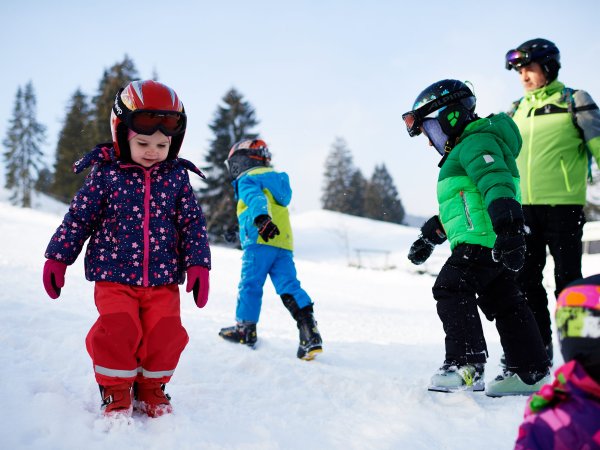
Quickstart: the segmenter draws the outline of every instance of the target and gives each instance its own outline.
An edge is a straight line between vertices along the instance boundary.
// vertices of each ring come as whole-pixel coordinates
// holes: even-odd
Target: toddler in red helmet
[[[172,88],[155,81],[133,81],[117,93],[111,115],[112,145],[99,145],[74,164],[77,174],[90,166],[91,171],[72,201],[69,210],[48,244],[43,275],[44,288],[52,299],[58,298],[64,285],[66,268],[75,262],[85,242],[89,239],[85,255],[85,276],[95,283],[94,295],[99,317],[87,335],[86,346],[92,360],[95,377],[101,392],[103,413],[108,416],[130,416],[135,408],[153,418],[173,411],[169,396],[164,392],[165,384],[170,381],[189,338],[181,323],[179,285],[187,278],[186,292],[192,291],[197,306],[201,308],[207,303],[211,258],[204,215],[195,197],[188,175],[189,171],[204,176],[191,162],[178,157],[186,128],[186,117],[183,105]]]
[[[545,386],[537,393],[531,396],[526,409],[524,421],[520,427],[515,448],[519,450],[540,449],[600,449],[600,274],[571,282],[561,293],[557,299],[556,317],[560,346],[565,363],[555,373],[554,383]]]

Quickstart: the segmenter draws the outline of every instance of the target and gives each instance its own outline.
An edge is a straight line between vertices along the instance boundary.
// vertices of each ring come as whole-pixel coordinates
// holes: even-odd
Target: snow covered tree
[[[139,75],[133,61],[125,54],[123,61],[115,64],[109,69],[104,71],[96,96],[92,99],[94,120],[93,135],[93,143],[112,142],[109,120],[116,93],[122,88],[132,81],[139,79]]]
[[[224,163],[233,144],[243,139],[254,139],[258,135],[251,130],[258,124],[254,109],[234,87],[226,93],[216,111],[212,122],[209,126],[214,135],[205,159],[207,165],[202,169],[206,176],[206,186],[200,189],[200,201],[205,213],[210,237],[213,242],[236,242],[237,221],[236,206],[230,176]]]
[[[352,210],[351,185],[356,172],[353,162],[353,158],[345,140],[343,138],[337,137],[332,145],[331,150],[326,160],[325,165],[323,194],[321,198],[322,208],[328,210],[348,213]],[[359,177],[354,179],[355,184]]]
[[[405,216],[405,211],[392,178],[387,169],[384,163],[379,166],[377,165],[365,191],[365,208],[364,206],[365,217],[383,221],[401,224]]]
[[[32,201],[32,195],[39,173],[44,167],[42,159],[43,155],[41,147],[45,140],[46,127],[37,121],[36,114],[36,98],[32,82],[30,81],[23,90],[19,86],[16,96],[13,114],[6,137],[2,143],[6,150],[3,155],[6,166],[6,173],[5,186],[11,193],[10,199],[12,204],[24,207],[31,207]]]
[[[93,113],[85,95],[78,88],[73,95],[67,108],[67,113],[62,130],[60,132],[56,152],[56,160],[54,166],[54,177],[50,192],[59,199],[65,202],[69,202],[84,180],[80,174],[73,174],[72,164],[86,152],[93,148],[95,144]]]

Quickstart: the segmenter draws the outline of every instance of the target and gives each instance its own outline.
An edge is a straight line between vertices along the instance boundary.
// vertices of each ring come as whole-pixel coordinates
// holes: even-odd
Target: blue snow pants
[[[300,309],[313,304],[307,293],[302,289],[298,280],[292,251],[287,250],[267,245],[251,245],[244,250],[242,260],[241,279],[239,285],[236,314],[237,322],[258,323],[262,302],[263,288],[267,275],[269,275],[278,295],[288,294],[292,296]]]

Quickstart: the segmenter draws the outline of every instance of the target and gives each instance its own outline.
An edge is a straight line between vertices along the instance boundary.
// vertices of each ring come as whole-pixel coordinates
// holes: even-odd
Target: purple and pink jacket
[[[196,265],[210,269],[211,258],[204,215],[196,199],[188,177],[188,170],[205,177],[191,162],[180,158],[165,161],[148,168],[132,163],[126,163],[116,160],[113,149],[105,146],[99,146],[74,164],[75,172],[82,172],[86,167],[93,166],[83,186],[76,194],[63,221],[52,237],[45,253],[45,257],[70,265],[75,262],[86,240],[90,237],[85,256],[85,277],[91,281],[108,281],[139,286],[157,286],[184,282],[186,268]]]
[[[531,397],[526,408],[524,421],[520,426],[516,443],[515,450],[543,449],[548,450],[596,450],[600,449],[600,384],[590,377],[579,363],[573,360],[560,367],[555,373],[555,380],[552,384],[546,385],[536,394]]]

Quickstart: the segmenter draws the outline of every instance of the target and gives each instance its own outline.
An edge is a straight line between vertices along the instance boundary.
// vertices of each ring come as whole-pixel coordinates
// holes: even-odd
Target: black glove
[[[413,264],[418,265],[423,264],[431,255],[435,246],[443,243],[447,238],[438,216],[436,215],[427,220],[421,228],[421,234],[417,240],[412,245],[408,254],[408,258]]]
[[[523,267],[525,260],[526,245],[524,236],[525,234],[524,219],[521,206],[516,200],[509,198],[501,198],[493,201],[488,208],[488,211],[495,231],[497,235],[496,241],[492,251],[492,257],[494,261],[502,263],[507,269],[517,272]]]
[[[254,225],[258,228],[258,232],[262,239],[267,243],[269,239],[273,239],[275,236],[280,234],[278,227],[272,222],[271,218],[267,215],[258,215],[254,221]]]

